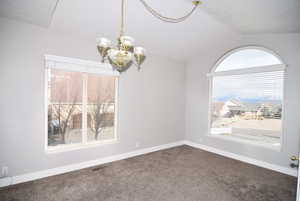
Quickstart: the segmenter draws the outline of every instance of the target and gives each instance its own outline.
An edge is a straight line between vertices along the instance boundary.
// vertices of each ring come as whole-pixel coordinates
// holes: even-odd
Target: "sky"
[[[241,50],[230,55],[219,64],[216,70],[216,72],[224,71],[233,70],[252,67],[257,67],[271,65],[282,64],[282,63],[278,58],[271,54],[267,52],[261,50],[255,49],[244,49],[246,50]]]

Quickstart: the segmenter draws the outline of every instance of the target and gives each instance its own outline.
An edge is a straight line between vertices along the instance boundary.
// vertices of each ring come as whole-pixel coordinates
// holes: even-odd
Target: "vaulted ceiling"
[[[202,6],[203,10],[213,16],[218,20],[228,25],[232,28],[241,33],[248,34],[255,34],[278,33],[300,33],[300,0],[243,0],[239,1],[229,0],[206,0]]]
[[[143,46],[151,52],[158,54],[183,60],[187,58],[201,47],[206,47],[213,42],[222,42],[228,35],[243,34],[289,33],[300,33],[300,0],[244,0],[240,1],[228,0],[203,0],[203,3],[197,11],[186,21],[178,24],[168,24],[160,21],[149,14],[138,0],[128,0],[127,6],[126,27],[125,32],[136,39],[136,43]],[[114,39],[119,35],[120,13],[120,4],[121,0],[58,0],[1,0],[0,5],[0,16],[23,21],[29,23],[41,26],[58,33],[69,34],[77,37],[93,39],[97,36],[103,36]],[[192,7],[191,0],[146,0],[151,6],[166,16],[179,17],[190,11]]]
[[[50,25],[58,0],[28,0],[24,1],[20,0],[1,0],[0,3],[0,16],[9,18],[23,21],[29,23],[35,24],[40,26],[47,27]]]

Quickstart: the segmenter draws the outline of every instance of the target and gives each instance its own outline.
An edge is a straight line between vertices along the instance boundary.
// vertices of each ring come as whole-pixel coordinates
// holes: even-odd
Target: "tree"
[[[50,100],[50,104],[48,108],[48,128],[54,133],[58,133],[61,138],[61,143],[65,144],[66,142],[68,128],[72,119],[73,114],[75,113],[78,107],[77,103],[80,99],[81,87],[82,77],[79,73],[71,72],[67,72],[56,70],[52,70],[51,75],[51,81],[49,84],[49,90],[51,93]]]
[[[91,105],[91,113],[90,111],[91,117],[91,129],[94,133],[94,139],[97,140],[99,135],[105,126],[106,121],[106,117],[108,113],[111,103],[99,101],[98,103]]]
[[[97,79],[97,87],[93,94],[91,94],[91,105],[89,105],[89,111],[91,118],[91,130],[93,131],[94,135],[94,139],[97,140],[101,132],[106,125],[108,120],[109,114],[111,113],[110,109],[114,102],[113,103],[114,93],[114,79],[110,79],[110,80],[99,77],[95,79]]]
[[[66,132],[70,123],[72,116],[76,110],[76,98],[73,99],[75,100],[70,103],[64,103],[60,102],[53,104],[52,105],[52,115],[57,122],[56,126],[60,135],[61,135],[61,141],[64,145],[66,142]]]

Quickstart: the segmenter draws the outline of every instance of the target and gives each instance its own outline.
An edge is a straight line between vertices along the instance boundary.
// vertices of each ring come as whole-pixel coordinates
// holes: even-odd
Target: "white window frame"
[[[119,141],[118,129],[119,107],[118,94],[119,96],[119,72],[113,70],[110,64],[79,59],[50,55],[45,55],[45,81],[44,85],[45,93],[44,95],[45,99],[45,145],[45,153],[57,153],[87,148],[104,145],[118,143]],[[80,143],[66,144],[59,145],[51,147],[52,146],[48,146],[48,83],[49,69],[55,69],[64,70],[68,72],[72,71],[84,73],[83,76],[87,76],[88,73],[111,76],[115,76],[115,95],[114,118],[114,139],[95,141],[88,142],[86,130],[84,131],[85,126],[86,128],[85,121],[86,117],[83,115],[82,123],[83,129],[82,136],[82,140]],[[87,79],[83,79],[83,87],[85,87],[87,83]],[[86,108],[82,107],[82,114],[86,113]],[[83,96],[83,100],[85,100],[86,92],[84,92]]]
[[[233,141],[239,143],[255,146],[257,146],[281,152],[283,148],[286,136],[285,133],[285,115],[286,117],[285,110],[285,100],[286,102],[285,95],[286,92],[285,87],[285,77],[287,69],[287,65],[285,63],[278,54],[267,48],[259,46],[243,46],[231,50],[227,52],[222,56],[218,60],[214,65],[210,72],[207,75],[209,82],[209,95],[208,118],[208,131],[207,136],[224,140],[229,141]],[[211,133],[211,117],[213,86],[213,77],[222,76],[238,75],[254,73],[268,72],[272,72],[275,71],[284,71],[283,86],[282,109],[281,127],[280,144],[279,146],[275,146],[271,144],[266,143],[262,143],[258,144],[249,140],[243,139],[233,138],[229,138],[226,136],[216,135]],[[282,64],[273,65],[257,66],[250,68],[246,68],[233,70],[223,71],[216,72],[216,70],[221,63],[231,55],[242,50],[246,50],[249,49],[254,49],[263,51],[268,53],[276,57]]]

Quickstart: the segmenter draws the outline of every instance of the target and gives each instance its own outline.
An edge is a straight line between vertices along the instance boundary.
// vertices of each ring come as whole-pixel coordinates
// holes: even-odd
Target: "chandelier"
[[[125,8],[125,0],[122,0],[121,7],[121,26],[119,38],[117,40],[117,45],[114,47],[112,47],[112,43],[109,39],[101,37],[96,39],[97,47],[98,51],[102,58],[102,62],[108,61],[112,65],[113,69],[118,71],[123,72],[130,68],[133,64],[136,65],[138,70],[140,70],[142,64],[146,58],[146,50],[142,47],[134,46],[134,40],[131,36],[126,36],[124,30]],[[166,17],[160,14],[147,4],[144,0],[139,0],[146,9],[148,11],[154,16],[159,19],[165,22],[172,23],[178,23],[183,21],[189,17],[196,9],[200,3],[200,1],[192,1],[194,7],[189,13],[182,17],[178,18],[174,18]]]

